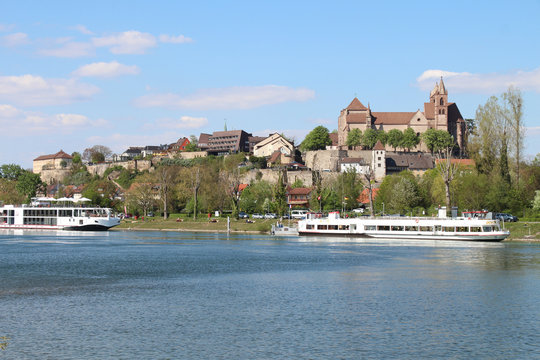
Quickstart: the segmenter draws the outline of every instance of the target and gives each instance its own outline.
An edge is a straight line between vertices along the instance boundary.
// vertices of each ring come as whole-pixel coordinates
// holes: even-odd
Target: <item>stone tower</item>
[[[375,180],[378,181],[382,180],[386,174],[386,151],[384,146],[379,139],[373,148],[372,153],[372,164]]]
[[[442,76],[440,82],[436,84],[434,88],[430,94],[430,102],[434,104],[435,129],[443,130],[447,130],[448,126],[448,93],[444,85]]]

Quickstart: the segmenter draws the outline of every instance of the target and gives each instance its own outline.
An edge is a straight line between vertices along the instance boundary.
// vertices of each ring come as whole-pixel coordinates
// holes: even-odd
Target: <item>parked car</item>
[[[504,213],[497,213],[495,216],[495,218],[501,221],[508,222],[515,222],[518,220],[517,217],[514,216],[510,214]]]
[[[147,217],[154,217],[154,213],[152,212],[148,212],[147,215]]]
[[[242,211],[241,212],[240,211],[238,215],[239,217],[240,218],[245,219],[249,218],[249,215],[246,213]]]
[[[352,212],[357,213],[364,213],[365,209],[363,208],[356,208],[352,210]]]
[[[281,217],[284,219],[291,219],[292,218],[289,214],[285,214]]]
[[[277,218],[277,214],[273,213],[266,213],[264,216],[265,219],[275,219]]]
[[[263,219],[264,217],[264,216],[258,213],[254,213],[253,215],[252,213],[252,218],[255,219]]]

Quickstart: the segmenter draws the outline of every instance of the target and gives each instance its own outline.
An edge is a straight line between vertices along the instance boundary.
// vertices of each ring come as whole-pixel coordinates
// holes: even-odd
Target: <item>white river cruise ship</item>
[[[28,229],[51,230],[101,231],[107,230],[120,224],[120,219],[114,215],[111,209],[107,208],[78,206],[74,206],[73,199],[66,198],[62,199],[39,198],[33,200],[31,205],[13,206],[15,205],[5,205],[0,207],[0,229]],[[57,205],[52,203],[57,201]]]
[[[483,211],[471,212],[465,212],[462,217],[446,217],[446,208],[440,208],[439,217],[415,217],[387,216],[377,217],[341,218],[339,212],[333,212],[324,217],[317,213],[309,213],[306,218],[298,222],[298,231],[300,235],[336,235],[366,237],[390,239],[417,239],[440,240],[489,241],[495,242],[505,240],[510,234],[508,230],[501,229],[499,220],[489,219],[489,213]]]

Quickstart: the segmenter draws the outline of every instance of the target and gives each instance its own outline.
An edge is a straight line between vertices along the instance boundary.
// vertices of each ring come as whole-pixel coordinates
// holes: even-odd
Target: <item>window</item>
[[[420,118],[417,118],[417,121],[420,121]]]

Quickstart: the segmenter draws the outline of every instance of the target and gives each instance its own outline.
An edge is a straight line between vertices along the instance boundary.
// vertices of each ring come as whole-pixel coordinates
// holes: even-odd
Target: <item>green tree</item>
[[[360,129],[356,128],[351,130],[348,134],[346,144],[348,147],[361,146],[362,144],[362,133]]]
[[[38,190],[39,190],[45,186],[41,179],[39,174],[35,174],[28,171],[24,171],[18,178],[16,186],[16,190],[22,195],[27,197],[27,202],[30,202],[31,198],[35,196]]]
[[[25,202],[25,196],[19,193],[16,188],[17,183],[15,180],[11,180],[0,178],[0,202],[3,202],[5,204],[12,204],[16,205],[21,204]]]
[[[394,148],[394,152],[397,148],[401,146],[403,137],[403,132],[397,129],[392,129],[388,131],[387,136],[387,143]]]
[[[109,148],[105,146],[101,145],[94,145],[93,147],[85,149],[83,153],[82,158],[87,161],[97,162],[96,163],[105,161],[105,159],[111,155],[112,155],[112,150]]]
[[[283,216],[287,211],[287,201],[286,188],[282,172],[280,171],[277,182],[274,187],[273,196],[274,203],[276,211],[279,216]]]
[[[319,150],[323,150],[327,146],[332,144],[329,134],[329,132],[327,128],[323,126],[318,126],[311,131],[311,132],[307,134],[304,140],[300,145],[301,151]]]
[[[375,145],[378,139],[378,134],[377,130],[369,128],[367,129],[366,129],[362,138],[362,145],[367,149],[372,149]]]
[[[72,156],[72,163],[75,164],[80,164],[82,161],[81,154],[77,152],[73,152],[71,156]]]
[[[405,148],[409,151],[418,145],[420,141],[419,137],[412,128],[408,128],[403,132],[403,136],[401,142],[401,147]]]
[[[409,178],[405,177],[401,177],[394,185],[392,189],[392,194],[391,198],[389,202],[389,207],[395,211],[400,213],[404,213],[410,210],[419,205],[421,198],[418,192],[418,188],[416,183],[414,179]]]
[[[0,167],[0,174],[2,178],[10,180],[16,180],[26,171],[19,166],[20,165],[12,164],[5,164],[1,166]]]
[[[535,192],[535,196],[533,200],[531,205],[532,205],[533,210],[537,212],[540,212],[540,190],[536,190]]]
[[[525,130],[523,118],[523,101],[520,90],[512,86],[510,86],[506,92],[501,95],[505,106],[504,111],[504,115],[509,126],[511,134],[510,137],[513,142],[513,147],[516,163],[516,184],[519,185],[521,156],[523,151]]]

